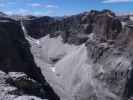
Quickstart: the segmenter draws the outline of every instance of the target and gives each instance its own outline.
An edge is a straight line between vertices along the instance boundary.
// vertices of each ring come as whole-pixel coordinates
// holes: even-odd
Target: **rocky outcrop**
[[[27,74],[30,77],[42,84],[44,89],[45,89],[46,93],[45,93],[47,98],[50,100],[53,100],[53,98],[58,100],[59,98],[54,92],[50,86],[46,81],[44,77],[41,72],[41,70],[37,67],[35,63],[32,55],[30,49],[30,45],[27,40],[26,40],[19,21],[16,21],[7,17],[2,17],[4,16],[0,17],[0,52],[0,70],[1,70],[7,73],[10,72],[23,72]]]
[[[6,72],[0,71],[0,99],[3,100],[29,100],[33,99],[36,100],[43,100],[40,98],[42,98],[41,94],[43,94],[44,97],[44,93],[43,93],[44,91],[40,84],[34,80],[30,78],[25,74],[20,72],[11,72],[8,74],[4,73]],[[46,98],[45,96],[44,98]]]
[[[91,10],[93,11],[83,13],[78,15],[74,15],[69,17],[65,17],[61,19],[49,17],[42,17],[29,20],[24,20],[24,24],[28,32],[28,34],[35,38],[39,38],[48,34],[50,34],[51,37],[56,37],[59,35],[61,35],[63,39],[64,42],[68,42],[70,44],[74,44],[78,45],[84,43],[87,39],[87,35],[91,33],[96,33],[97,37],[101,37],[101,40],[103,37],[103,40],[108,39],[112,39],[116,38],[116,34],[117,35],[121,32],[122,28],[120,21],[115,15],[115,14],[108,10],[99,11]],[[104,34],[104,38],[103,36]]]
[[[13,91],[10,91],[9,94],[13,94],[16,95],[14,94],[19,95],[27,95],[25,94],[35,96],[42,98],[46,98],[47,96],[45,92],[46,92],[43,87],[43,85],[42,85],[36,81],[32,79],[24,73],[20,72],[11,72],[7,75],[9,75],[9,78],[5,81],[12,86],[16,87],[17,89]]]
[[[42,17],[36,18],[32,20],[33,19],[29,20],[26,20],[25,24],[24,24],[28,32],[28,34],[35,38],[39,38],[44,36],[50,33],[51,32],[52,34],[53,28],[52,30],[50,29],[51,27],[50,28],[51,23],[54,23],[54,19],[50,17],[46,16],[44,17]]]

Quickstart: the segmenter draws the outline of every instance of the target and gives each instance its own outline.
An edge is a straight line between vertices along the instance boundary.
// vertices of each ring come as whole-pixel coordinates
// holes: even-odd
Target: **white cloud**
[[[39,16],[52,16],[56,15],[55,11],[51,10],[49,10],[45,12],[37,12],[37,11],[32,13],[32,15]]]
[[[39,3],[32,3],[28,5],[31,5],[29,6],[35,7],[39,7],[43,6]]]
[[[48,10],[44,12],[38,11],[31,11],[27,9],[20,8],[20,9],[13,10],[7,11],[5,11],[3,12],[9,15],[24,15],[22,16],[29,15],[42,16],[52,16],[56,15],[56,12],[53,10]]]
[[[30,11],[26,9],[20,8],[18,11],[18,13],[22,14],[26,14],[31,13]]]
[[[4,13],[9,15],[13,15],[13,11],[4,11]]]
[[[45,5],[46,8],[58,8],[58,6],[56,5]]]
[[[28,15],[32,14],[32,12],[26,9],[21,8],[19,9],[7,11],[4,11],[4,13],[11,15]]]
[[[133,0],[105,0],[101,2],[104,3],[124,3],[129,2],[133,2]]]
[[[56,5],[47,4],[35,3],[30,3],[27,5],[34,7],[42,7],[43,9],[43,7],[48,9],[53,8],[58,8],[58,6]]]

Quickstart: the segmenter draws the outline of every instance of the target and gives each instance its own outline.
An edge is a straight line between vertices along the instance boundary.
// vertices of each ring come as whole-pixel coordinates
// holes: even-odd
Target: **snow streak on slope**
[[[79,46],[70,45],[68,44],[64,44],[61,37],[51,38],[49,36],[45,36],[39,40],[40,42],[41,47],[39,47],[33,44],[34,43],[29,43],[32,45],[31,50],[37,65],[41,68],[41,70],[44,75],[46,79],[56,92],[61,98],[61,100],[88,100],[88,96],[89,97],[95,93],[95,86],[96,86],[92,77],[93,73],[92,65],[88,63],[89,61],[87,56],[87,52],[86,48],[84,44]],[[52,63],[51,59],[59,59],[56,63]],[[91,91],[89,94],[88,91]]]
[[[42,99],[32,96],[20,96],[14,99],[15,100],[48,100],[46,99]]]
[[[90,52],[83,43],[83,45],[77,46],[66,44],[63,43],[61,37],[51,38],[48,36],[46,36],[40,39],[40,41],[41,47],[40,47],[33,45],[32,46],[31,50],[37,65],[40,67],[42,72],[46,79],[53,88],[58,95],[60,96],[61,100],[120,100],[111,90],[109,86],[113,84],[107,84],[108,80],[98,80],[102,77],[99,75],[101,75],[108,78],[108,73],[112,72],[120,62],[123,62],[119,65],[124,67],[119,69],[124,70],[125,66],[129,66],[131,65],[124,61],[127,61],[122,59],[121,60],[121,56],[119,57],[114,56],[110,54],[106,59],[104,57],[104,62],[99,64],[99,63],[94,64],[92,57],[91,59],[88,53],[92,53],[91,49]],[[51,59],[60,59],[56,62],[54,63],[53,64]],[[113,88],[118,89],[118,85],[114,85],[117,86]],[[122,63],[125,62],[125,64]],[[116,66],[115,64],[116,61]]]
[[[37,64],[40,68],[46,79],[56,92],[61,98],[61,100],[89,100],[90,97],[96,97],[100,99],[101,100],[107,100],[106,97],[106,96],[110,97],[117,98],[115,95],[106,88],[104,87],[104,83],[102,83],[93,76],[95,76],[99,73],[107,72],[106,71],[102,65],[98,64],[94,65],[91,59],[87,57],[88,53],[86,47],[84,44],[79,46],[77,46],[66,44],[63,43],[61,37],[51,38],[48,36],[47,36],[40,39],[41,47],[42,48],[38,48],[38,47],[33,45],[31,49],[32,52],[34,56],[35,60]],[[53,63],[52,63],[51,59],[59,59],[57,62]],[[98,72],[94,69],[97,69],[98,67]],[[116,60],[115,58],[115,61],[118,61],[118,59]],[[112,67],[114,65],[113,63]]]
[[[87,64],[88,57],[87,59],[87,52],[86,48],[83,43],[83,45],[79,46],[81,47],[75,51],[72,52],[65,57],[55,65],[56,69],[56,74],[60,75],[59,76],[60,85],[61,83],[67,92],[70,97],[71,95],[71,100],[76,100],[76,96],[77,92],[79,92],[80,88],[82,90],[80,91],[84,93],[84,97],[82,98],[86,98],[86,96],[85,96],[86,94],[88,98],[88,92],[84,92],[87,91],[88,91],[88,89],[92,90],[92,87],[87,87],[89,88],[85,87],[88,83],[89,81],[90,86],[94,83],[92,82],[91,77],[92,73],[91,68],[92,67]],[[84,87],[81,87],[82,86]]]
[[[82,46],[75,51],[74,51],[69,54],[63,59],[58,62],[55,66],[57,71],[56,72],[62,76],[62,77],[67,74],[72,72],[73,71],[73,67],[74,69],[77,65],[80,66],[84,63],[85,63],[86,57],[87,56],[86,52],[87,54],[85,46],[83,44]]]
[[[41,47],[39,49],[38,46],[34,45],[32,44],[34,43],[29,43],[32,45],[31,50],[31,51],[34,56],[35,61],[37,65],[41,68],[41,70],[44,75],[46,79],[54,89],[59,95],[59,96],[64,99],[61,100],[70,100],[69,97],[69,96],[64,87],[60,81],[58,76],[56,74],[56,69],[54,65],[56,64],[54,63],[52,63],[52,59],[59,59],[60,60],[56,62],[56,63],[60,62],[61,59],[63,59],[72,52],[74,52],[80,48],[80,46],[71,45],[67,44],[65,44],[62,42],[62,38],[61,37],[51,38],[48,36],[46,36],[44,37],[39,40],[40,42]]]
[[[21,27],[26,39],[31,43],[34,43],[36,45],[40,45],[40,41],[37,39],[32,38],[30,35],[28,35],[27,29],[25,27],[23,21],[19,22],[21,23]]]
[[[65,44],[62,42],[62,38],[60,36],[55,38],[50,38],[48,34],[46,37],[45,35],[45,37],[40,39],[40,43],[42,47],[41,50],[41,55],[42,59],[44,56],[46,60],[46,57],[49,62],[49,64],[51,60],[54,59],[58,59],[58,60],[65,56],[67,54],[72,51],[74,51],[79,47],[77,46]]]

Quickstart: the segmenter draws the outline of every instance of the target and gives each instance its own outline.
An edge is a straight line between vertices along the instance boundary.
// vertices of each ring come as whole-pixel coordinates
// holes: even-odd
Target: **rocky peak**
[[[35,38],[39,38],[48,34],[53,35],[60,31],[60,35],[63,36],[64,41],[67,41],[68,43],[81,44],[82,42],[80,43],[76,40],[80,39],[84,39],[83,37],[79,37],[80,34],[85,35],[83,36],[87,35],[86,36],[91,33],[95,33],[99,38],[99,35],[103,36],[100,38],[107,39],[114,39],[115,34],[119,34],[121,30],[122,27],[119,19],[117,19],[114,13],[109,10],[98,11],[92,10],[93,11],[82,13],[77,15],[69,16],[71,17],[62,18],[61,20],[57,20],[53,18],[47,17],[48,16],[38,18],[31,20],[24,20],[24,24],[28,32],[28,34]],[[78,39],[75,38],[77,38],[78,36]]]
[[[1,12],[0,11],[0,16],[7,16],[5,13]]]

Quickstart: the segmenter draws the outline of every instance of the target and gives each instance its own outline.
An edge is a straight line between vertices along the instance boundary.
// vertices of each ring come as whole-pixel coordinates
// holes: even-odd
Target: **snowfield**
[[[35,61],[38,66],[40,67],[42,72],[46,79],[53,88],[58,95],[60,96],[61,100],[92,100],[96,98],[99,100],[121,100],[121,99],[118,94],[114,94],[118,92],[121,93],[124,91],[120,89],[123,88],[125,84],[126,80],[127,79],[119,80],[121,81],[114,80],[114,83],[110,84],[109,85],[108,81],[110,77],[114,77],[112,73],[112,72],[117,71],[119,75],[121,72],[126,74],[127,71],[131,65],[130,60],[129,60],[123,56],[114,56],[114,55],[110,53],[110,55],[105,59],[103,55],[103,58],[99,58],[103,61],[101,63],[95,63],[93,62],[95,58],[91,58],[90,54],[93,54],[93,51],[89,51],[85,45],[85,44],[80,45],[78,46],[66,44],[63,43],[61,37],[51,38],[49,36],[45,36],[39,40],[40,42],[40,46],[34,45],[31,43],[32,46],[31,51],[34,56]],[[102,44],[99,44],[99,46],[103,45],[106,49],[107,46]],[[93,44],[92,48],[96,46],[94,45]],[[119,79],[122,79],[120,75]],[[117,84],[121,84],[122,85],[117,85]],[[96,54],[95,52],[94,50],[94,54]],[[117,65],[118,69],[116,67]],[[98,50],[100,49],[95,49]]]
[[[41,99],[34,96],[20,96],[14,99],[15,100],[48,100],[46,99]]]
[[[60,36],[55,38],[49,38],[49,36],[47,36],[40,39],[41,48],[39,48],[35,46],[33,46],[31,51],[33,52],[35,60],[39,67],[41,68],[42,72],[48,81],[62,99],[63,100],[74,100],[76,92],[79,91],[81,84],[84,84],[84,81],[89,80],[87,79],[91,76],[91,72],[89,76],[88,76],[88,72],[85,71],[87,71],[89,67],[87,63],[87,52],[86,48],[84,44],[79,46],[72,45],[66,44],[63,43],[61,38]],[[55,63],[52,63],[51,59],[58,59],[60,60]],[[86,73],[87,75],[85,75]]]
[[[47,60],[51,61],[49,60],[54,59],[62,59],[62,57],[63,57],[72,51],[74,51],[79,47],[72,45],[65,44],[62,42],[62,38],[60,36],[55,38],[49,38],[49,35],[45,36],[45,37],[40,39],[40,43],[42,47],[42,53],[43,57],[47,57]]]

